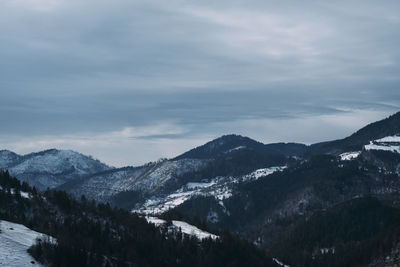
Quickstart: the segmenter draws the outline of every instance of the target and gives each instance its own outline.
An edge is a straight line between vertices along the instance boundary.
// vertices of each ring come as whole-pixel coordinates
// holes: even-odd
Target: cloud
[[[0,2],[0,92],[0,136],[8,136],[1,146],[25,150],[8,137],[17,136],[30,149],[70,145],[80,151],[78,144],[100,155],[113,155],[123,161],[117,154],[126,147],[145,147],[149,155],[170,155],[187,147],[184,142],[200,144],[195,139],[202,140],[230,132],[253,135],[262,140],[279,140],[275,136],[293,122],[292,136],[283,136],[285,140],[310,142],[319,138],[317,133],[307,139],[300,122],[303,118],[307,124],[312,118],[323,124],[332,134],[325,137],[341,136],[360,124],[341,124],[334,120],[323,120],[324,116],[341,118],[351,110],[361,110],[366,113],[355,112],[359,122],[365,121],[367,115],[376,118],[375,114],[386,114],[398,111],[400,104],[399,61],[400,57],[399,42],[400,18],[397,11],[400,6],[398,1],[386,1],[385,5],[372,1],[341,1],[333,3],[308,1],[286,3],[275,1],[139,1],[117,0],[113,1],[5,0]],[[95,136],[96,142],[88,142],[86,136]],[[118,139],[126,140],[126,146],[118,145]],[[97,151],[103,142],[106,153]],[[268,128],[257,129],[257,125],[272,125]]]
[[[51,148],[70,149],[93,156],[108,164],[119,167],[126,166],[138,165],[161,158],[172,158],[188,150],[205,143],[224,134],[234,133],[248,136],[264,143],[283,142],[302,142],[308,144],[346,137],[359,128],[363,127],[369,123],[382,119],[388,116],[391,112],[356,110],[344,110],[341,114],[318,115],[309,115],[298,117],[290,117],[278,119],[268,118],[262,118],[242,119],[219,122],[203,125],[202,129],[185,129],[180,125],[173,123],[162,123],[141,127],[124,127],[117,131],[103,132],[93,132],[65,135],[50,135],[12,136],[0,135],[0,141],[7,149],[23,154]]]
[[[199,142],[205,142],[209,136],[200,136],[196,135],[186,136],[184,131],[181,126],[170,123],[161,123],[147,126],[135,127],[125,127],[117,131],[103,132],[89,132],[76,134],[52,135],[36,135],[26,136],[14,135],[10,136],[4,135],[0,135],[0,142],[6,146],[10,150],[23,154],[50,148],[70,149],[93,156],[111,165],[119,167],[137,165],[156,160],[162,157],[173,157],[185,150],[190,148]]]

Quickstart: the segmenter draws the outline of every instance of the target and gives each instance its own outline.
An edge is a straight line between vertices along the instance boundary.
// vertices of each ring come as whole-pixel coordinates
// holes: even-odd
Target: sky
[[[138,165],[165,157],[170,158],[222,135],[233,133],[244,135],[265,143],[278,142],[300,142],[308,144],[345,137],[365,125],[384,118],[400,110],[400,1],[244,1],[226,0],[214,1],[172,0],[168,1],[100,0],[1,0],[0,6],[0,149],[8,149],[21,154],[52,148],[70,149],[91,155],[113,166]]]

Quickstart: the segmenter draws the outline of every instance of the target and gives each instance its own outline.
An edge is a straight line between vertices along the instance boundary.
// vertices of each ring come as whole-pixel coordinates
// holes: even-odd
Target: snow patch
[[[182,221],[173,220],[172,222],[172,226],[169,226],[169,229],[174,230],[179,230],[179,229],[185,234],[195,236],[199,239],[201,240],[207,238],[217,239],[219,237],[218,236],[202,230],[194,226]],[[166,220],[160,219],[156,217],[151,216],[147,216],[145,217],[148,222],[153,224],[158,227],[163,225],[166,224]]]
[[[21,198],[22,197],[27,199],[31,199],[32,197],[30,193],[22,191],[20,191]],[[16,194],[16,191],[13,187],[12,189],[11,187],[10,192],[12,195]],[[0,189],[2,189],[1,186]]]
[[[157,217],[150,216],[146,216],[145,218],[149,224],[150,223],[151,223],[155,225],[155,226],[159,226],[165,224],[166,222],[165,220],[157,218]]]
[[[258,169],[247,175],[243,176],[243,180],[247,180],[245,181],[252,180],[256,180],[262,177],[264,177],[274,173],[274,172],[281,171],[282,171],[288,167],[286,166],[276,166],[278,167],[273,167]]]
[[[201,240],[207,238],[211,238],[215,240],[219,237],[215,235],[205,231],[201,230],[198,228],[185,222],[181,221],[174,221],[176,220],[172,221],[173,225],[178,228],[181,229],[182,233],[195,236]]]
[[[377,142],[383,142],[400,143],[400,135],[396,135],[392,136],[388,136],[380,139],[374,140]]]
[[[273,258],[273,261],[279,265],[285,267],[289,267],[291,266],[287,265],[275,258]]]
[[[379,139],[372,141],[367,145],[364,146],[365,150],[380,150],[393,152],[398,153],[400,153],[400,137],[399,135],[395,135],[393,136],[389,136]]]
[[[37,238],[41,238],[42,240],[49,239],[54,241],[55,240],[46,235],[32,230],[20,224],[13,223],[6,221],[0,221],[0,266],[20,267],[21,266],[43,266],[38,263],[31,257],[27,251],[28,248],[34,244]]]
[[[275,167],[265,168],[256,170],[249,174],[237,177],[216,177],[210,181],[206,182],[191,182],[172,193],[166,196],[147,199],[145,203],[140,207],[133,210],[135,212],[155,215],[160,214],[176,207],[195,196],[210,196],[215,198],[224,209],[225,214],[230,214],[225,208],[222,201],[232,196],[232,191],[233,185],[238,183],[252,181],[259,179],[259,178],[267,176],[275,172],[284,170],[286,166]]]
[[[339,155],[339,157],[340,157],[342,161],[355,159],[356,158],[361,154],[361,151],[355,151],[351,152],[346,152]]]

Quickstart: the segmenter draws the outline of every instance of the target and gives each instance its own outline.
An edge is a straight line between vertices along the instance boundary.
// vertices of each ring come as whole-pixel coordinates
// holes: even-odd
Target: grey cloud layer
[[[131,127],[147,126],[166,121],[185,129],[178,133],[155,133],[143,136],[143,140],[154,138],[182,138],[202,133],[213,136],[232,129],[221,128],[223,123],[250,120],[293,118],[345,113],[355,109],[383,111],[389,113],[398,110],[400,105],[399,74],[400,46],[400,2],[394,1],[340,1],[325,3],[318,1],[204,1],[139,1],[117,0],[113,1],[43,0],[5,0],[0,2],[0,122],[2,126],[0,136],[17,135],[71,134],[85,132],[104,132]]]

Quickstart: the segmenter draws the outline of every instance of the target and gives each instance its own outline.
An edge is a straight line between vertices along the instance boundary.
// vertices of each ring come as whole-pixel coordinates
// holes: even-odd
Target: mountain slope
[[[390,254],[391,250],[400,242],[399,236],[400,226],[400,210],[386,205],[374,198],[368,197],[360,197],[336,205],[326,210],[317,212],[307,219],[302,221],[289,233],[282,235],[281,239],[274,249],[275,255],[291,265],[300,266],[365,266],[386,254]],[[399,259],[391,256],[386,256],[386,264],[380,266],[393,266],[389,262],[393,260],[398,263]]]
[[[0,169],[5,169],[20,162],[23,157],[11,151],[5,150],[0,150]]]
[[[240,233],[246,238],[268,248],[280,239],[281,235],[288,231],[297,224],[300,219],[305,219],[320,210],[328,209],[341,202],[365,195],[371,195],[383,201],[396,208],[400,208],[400,197],[397,192],[400,186],[398,167],[400,163],[400,155],[385,151],[363,151],[357,158],[350,160],[343,160],[339,157],[321,155],[313,157],[306,161],[299,161],[282,171],[245,183],[239,183],[230,192],[230,197],[220,200],[204,196],[192,198],[178,206],[173,210],[184,216],[179,218],[191,222],[199,219],[210,227],[216,229],[228,229],[234,232]]]
[[[369,144],[370,141],[379,139],[383,138],[387,136],[392,136],[400,134],[400,112],[392,115],[387,118],[380,121],[375,122],[368,125],[359,130],[350,136],[343,139],[327,142],[319,143],[311,145],[310,150],[310,154],[323,154],[327,153],[332,154],[336,154],[345,152],[350,151],[362,150],[363,146]]]
[[[28,228],[23,225],[5,221],[0,221],[0,266],[18,267],[23,266],[44,266],[41,264],[37,263],[27,251],[29,247],[35,244],[36,238],[40,238],[44,241],[47,237],[46,235],[39,233]]]
[[[292,143],[282,143],[270,144],[264,145],[264,144],[249,138],[238,135],[225,135],[209,142],[201,146],[195,148],[176,157],[176,159],[189,158],[194,158],[201,159],[208,158],[208,159],[217,157],[235,150],[243,150],[243,149],[255,151],[262,155],[270,156],[275,155],[294,156],[303,154],[307,150],[307,146],[302,144]]]
[[[0,172],[0,220],[5,220],[28,226],[36,231],[50,235],[55,238],[58,242],[49,242],[43,240],[30,247],[29,252],[36,260],[46,266],[194,266],[277,266],[265,252],[246,242],[226,233],[218,236],[210,235],[206,239],[206,233],[183,222],[174,222],[175,228],[164,227],[157,228],[146,222],[145,218],[120,209],[114,209],[105,204],[99,204],[83,199],[79,201],[75,200],[62,191],[49,190],[41,193],[11,177],[5,172]],[[0,260],[15,256],[17,252],[15,247],[8,251],[3,251],[3,241],[0,245],[0,251],[6,253]],[[32,240],[32,233],[22,226],[18,225],[18,231],[22,230],[27,233],[27,240],[22,240],[26,245],[30,245]],[[200,234],[202,239],[195,238],[192,234],[192,230]],[[21,197],[21,190],[28,192],[28,197]],[[24,263],[17,266],[27,266],[32,265]],[[6,235],[13,230],[7,228]],[[19,236],[13,235],[14,240]],[[187,236],[184,232],[190,232]],[[180,232],[179,227],[184,229]],[[0,232],[0,241],[2,237]]]
[[[59,189],[65,190],[78,197],[85,195],[86,197],[100,201],[109,201],[112,196],[125,191],[139,191],[145,194],[152,194],[164,190],[164,186],[169,182],[173,182],[177,177],[186,173],[197,171],[205,167],[208,162],[205,160],[191,159],[174,160],[165,160],[151,163],[138,167],[128,167],[115,169],[102,172],[89,176],[84,179],[74,180],[59,187]]]
[[[1,151],[0,156],[0,166],[4,169],[8,169],[11,174],[39,189],[53,188],[62,184],[70,180],[79,178],[99,172],[111,169],[112,168],[92,158],[70,150],[61,150],[52,149],[40,152],[28,154],[23,156],[21,156],[9,151]]]

